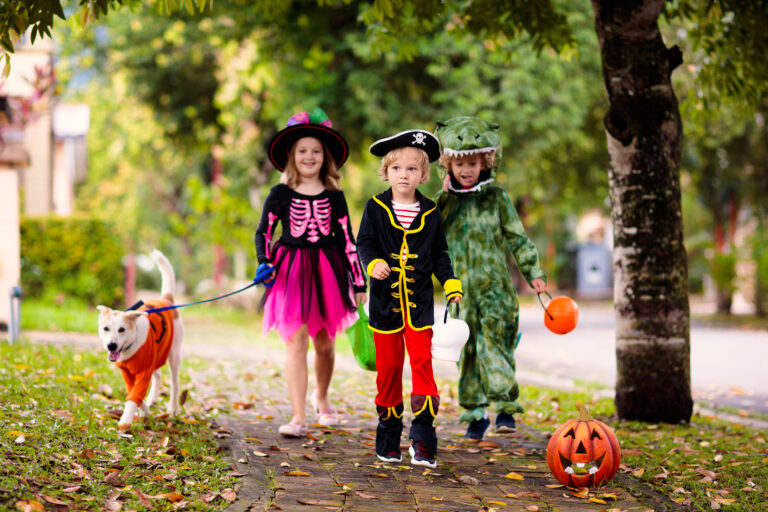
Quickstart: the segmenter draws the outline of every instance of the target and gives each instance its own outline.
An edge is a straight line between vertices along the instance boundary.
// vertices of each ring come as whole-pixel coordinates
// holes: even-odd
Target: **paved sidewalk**
[[[410,414],[406,412],[406,426],[401,443],[404,452],[403,463],[378,463],[374,453],[375,418],[373,413],[374,373],[344,370],[335,373],[332,402],[341,414],[342,424],[334,429],[311,425],[307,438],[287,439],[277,434],[277,428],[290,417],[290,409],[284,389],[284,377],[276,364],[263,360],[244,373],[239,373],[237,364],[222,363],[214,373],[207,371],[198,382],[213,388],[210,396],[235,408],[236,412],[217,418],[219,443],[242,477],[236,489],[238,498],[227,510],[231,512],[256,510],[437,511],[519,510],[524,511],[636,511],[675,510],[677,506],[624,475],[617,475],[611,485],[587,492],[561,486],[549,473],[545,455],[546,439],[532,428],[523,425],[515,434],[490,435],[481,443],[464,441],[464,428],[455,422],[460,415],[447,383],[441,385],[442,402],[437,424],[439,440],[438,466],[435,470],[409,465],[407,434]]]

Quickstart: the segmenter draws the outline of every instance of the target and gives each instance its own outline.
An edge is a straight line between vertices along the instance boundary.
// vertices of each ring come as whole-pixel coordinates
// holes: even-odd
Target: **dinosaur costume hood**
[[[458,116],[443,122],[437,122],[435,132],[443,149],[443,155],[456,157],[495,152],[495,164],[492,168],[483,170],[476,185],[470,189],[461,189],[452,176],[448,191],[459,194],[477,192],[482,191],[493,183],[501,156],[501,141],[499,131],[499,125],[495,123],[490,123],[476,117],[466,116]]]

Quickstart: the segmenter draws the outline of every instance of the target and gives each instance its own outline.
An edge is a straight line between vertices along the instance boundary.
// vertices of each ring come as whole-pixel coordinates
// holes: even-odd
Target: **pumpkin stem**
[[[581,403],[577,403],[577,406],[579,410],[579,415],[578,420],[581,421],[589,421],[592,419],[589,411],[585,405]]]

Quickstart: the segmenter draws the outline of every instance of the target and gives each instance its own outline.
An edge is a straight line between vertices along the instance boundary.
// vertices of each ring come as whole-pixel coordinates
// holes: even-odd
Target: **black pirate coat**
[[[400,225],[391,207],[392,191],[389,189],[367,201],[357,240],[358,254],[362,264],[369,274],[376,264],[383,261],[389,265],[391,272],[386,280],[370,279],[369,325],[375,332],[390,333],[399,331],[407,324],[416,331],[430,328],[434,322],[434,307],[432,277],[433,273],[443,286],[447,299],[462,295],[461,284],[454,274],[449,255],[440,213],[435,203],[416,190],[416,195],[421,210],[407,230]]]

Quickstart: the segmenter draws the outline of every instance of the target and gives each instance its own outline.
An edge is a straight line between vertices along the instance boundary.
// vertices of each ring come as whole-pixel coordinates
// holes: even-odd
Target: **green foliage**
[[[40,297],[55,291],[96,304],[115,305],[122,303],[124,297],[122,260],[123,248],[110,223],[88,218],[24,218],[20,224],[21,242],[21,281],[24,295],[30,297]]]
[[[715,252],[711,264],[711,271],[714,282],[718,289],[728,293],[732,293],[734,289],[734,283],[736,276],[736,266],[738,259],[737,255],[733,252]]]
[[[684,26],[692,45],[695,71],[703,93],[701,97],[705,109],[715,109],[724,99],[747,111],[764,106],[768,96],[768,67],[765,62],[765,56],[768,52],[768,33],[764,30],[768,23],[768,11],[765,2],[750,0],[720,0],[716,2],[701,0],[676,0],[667,4],[667,17],[687,22]]]
[[[174,503],[183,499],[185,510],[221,510],[227,503],[220,495],[235,485],[230,466],[218,456],[211,414],[193,400],[187,400],[178,419],[136,418],[130,433],[118,432],[113,410],[121,408],[125,397],[124,386],[119,370],[107,362],[103,353],[95,350],[78,350],[65,346],[0,343],[0,395],[4,398],[0,415],[0,486],[3,490],[3,510],[10,510],[19,500],[59,500],[73,509],[88,510],[123,507],[127,510],[176,510]],[[186,360],[181,372],[182,387],[191,381],[186,367],[195,366],[192,358]],[[163,399],[151,409],[155,416],[160,415]],[[115,493],[116,487],[111,483],[131,491]]]

